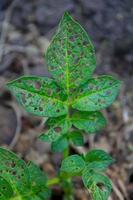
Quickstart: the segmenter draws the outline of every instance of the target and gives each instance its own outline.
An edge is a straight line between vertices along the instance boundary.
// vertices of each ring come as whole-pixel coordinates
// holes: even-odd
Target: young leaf
[[[9,200],[13,195],[13,191],[11,186],[10,185],[4,178],[0,177],[0,200]]]
[[[81,173],[83,170],[85,166],[85,163],[82,157],[78,155],[73,155],[68,157],[62,161],[61,170],[61,172],[65,173],[71,176],[77,175],[81,174]]]
[[[108,76],[104,75],[106,76],[101,76],[96,78],[90,79],[88,83],[83,86],[79,89],[78,97],[73,103],[72,107],[79,110],[84,111],[97,111],[105,108],[112,104],[112,103],[115,99],[117,95],[121,85],[121,82],[117,80],[110,76]]]
[[[40,135],[39,137],[42,141],[49,142],[55,142],[57,140],[68,131],[71,127],[71,122],[65,117],[62,117],[55,119],[54,118],[50,121],[52,122],[48,122],[46,123],[51,123],[52,128],[51,126],[50,128],[47,132]]]
[[[94,49],[92,44],[85,30],[67,13],[65,13],[59,25],[59,27],[56,34],[51,43],[48,49],[46,54],[46,58],[49,68],[49,70],[52,75],[60,86],[66,90],[67,94],[69,94],[70,89],[75,88],[84,83],[90,78],[96,66],[96,63]]]
[[[82,178],[85,186],[89,191],[90,192],[92,193],[93,199],[94,200],[107,200],[112,190],[112,186],[110,181],[109,178],[101,174],[86,170],[84,170],[83,173]]]
[[[104,151],[99,149],[95,149],[90,151],[86,154],[85,159],[85,160],[88,164],[88,169],[91,168],[89,169],[98,170],[103,170],[107,169],[108,166],[114,162],[114,159],[108,154]]]
[[[67,148],[69,144],[68,143],[68,139],[67,141],[66,135],[63,136],[59,138],[59,139],[54,142],[52,142],[51,147],[52,151],[55,152],[62,152]]]
[[[46,77],[39,77],[32,76],[28,77],[22,77],[13,81],[12,81],[7,84],[8,88],[12,90],[18,101],[24,106],[27,111],[33,114],[40,116],[55,117],[66,114],[67,112],[67,108],[66,103],[61,100],[65,98],[65,94],[61,93],[59,88],[52,79],[50,79]]]
[[[72,124],[77,128],[81,130],[83,130],[88,133],[93,133],[101,129],[106,125],[106,121],[103,115],[101,114],[103,113],[97,112],[75,112],[72,117]]]
[[[69,135],[70,142],[71,140],[73,144],[77,146],[83,146],[84,142],[83,136],[80,132],[76,131],[72,131]]]

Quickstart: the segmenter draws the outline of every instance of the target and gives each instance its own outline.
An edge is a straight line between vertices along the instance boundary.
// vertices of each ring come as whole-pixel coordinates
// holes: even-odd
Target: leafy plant
[[[42,200],[46,199],[47,200],[50,196],[51,193],[47,185],[47,177],[35,164],[31,162],[27,164],[21,159],[19,158],[13,153],[3,148],[0,148],[0,200]]]
[[[17,99],[24,107],[30,113],[43,117],[47,117],[46,125],[49,128],[47,132],[41,134],[39,138],[43,141],[51,143],[52,152],[63,152],[64,158],[61,165],[59,176],[54,179],[48,181],[49,186],[60,183],[64,191],[64,199],[68,200],[73,199],[72,176],[81,176],[85,186],[92,195],[94,200],[107,200],[111,192],[111,182],[103,173],[114,161],[107,153],[102,150],[97,149],[91,150],[85,155],[69,155],[69,144],[80,146],[84,145],[83,133],[90,134],[96,133],[106,125],[106,120],[100,110],[104,109],[111,105],[115,99],[121,86],[121,82],[111,76],[107,76],[107,75],[92,77],[92,75],[96,67],[96,60],[94,48],[86,32],[68,13],[65,13],[61,20],[57,31],[50,45],[47,50],[46,57],[49,70],[53,78],[30,76],[26,77],[24,76],[12,81],[7,84],[8,88],[13,92]],[[12,172],[1,174],[1,183],[6,186],[6,190],[9,190],[8,195],[1,190],[2,199],[9,198],[13,195],[21,195],[28,199],[27,194],[31,190],[34,197],[30,199],[48,198],[46,194],[48,190],[47,183],[45,175],[39,176],[43,173],[39,171],[38,167],[31,164],[27,166],[24,161],[20,160],[13,154],[5,150],[1,149],[0,152],[3,156],[1,159],[1,170],[7,170]],[[13,177],[14,170],[11,166],[15,160],[15,174]],[[39,187],[42,191],[37,191]],[[20,176],[21,181],[17,179]]]

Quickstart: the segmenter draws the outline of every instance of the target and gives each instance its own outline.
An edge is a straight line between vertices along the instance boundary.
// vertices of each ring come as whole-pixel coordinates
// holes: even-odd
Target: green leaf
[[[4,178],[0,177],[0,200],[9,200],[13,195],[13,191],[11,186],[10,185]]]
[[[101,174],[90,171],[85,169],[82,176],[83,181],[85,186],[89,191],[91,194],[92,192],[93,200],[107,200],[112,190],[112,185],[108,177]]]
[[[14,200],[19,200],[17,199],[26,200],[47,200],[50,196],[50,190],[46,187],[47,180],[46,176],[36,165],[31,162],[27,166],[26,163],[15,154],[3,148],[0,148],[0,199],[3,200],[9,200],[7,199]]]
[[[46,133],[42,133],[39,137],[42,141],[49,142],[54,142],[59,139],[62,135],[66,134],[67,132],[71,127],[71,122],[65,117],[67,116],[63,117],[65,116],[54,119],[56,118],[53,118],[48,121],[50,122],[46,122],[52,126],[50,128]]]
[[[8,88],[12,90],[18,101],[24,106],[27,111],[33,114],[40,116],[55,117],[66,114],[67,112],[67,107],[66,103],[61,100],[66,98],[64,94],[61,92],[59,88],[53,80],[46,77],[40,77],[30,76],[28,77],[22,77],[13,81],[12,81],[7,84]]]
[[[98,149],[95,149],[90,151],[86,154],[85,159],[85,160],[88,164],[88,169],[91,168],[89,169],[98,170],[102,170],[100,171],[107,169],[107,168],[110,164],[114,163],[114,160],[109,154],[102,150]]]
[[[42,199],[44,200],[45,198],[46,200],[50,198],[51,193],[49,189],[46,187],[47,181],[47,177],[44,172],[41,171],[39,167],[32,162],[31,161],[28,165],[28,168],[30,173],[31,189],[35,195],[36,195]]]
[[[1,148],[0,149],[0,177],[4,178],[11,186],[13,189],[14,193],[19,194],[23,194],[28,192],[29,191],[28,188],[30,188],[30,179],[29,172],[24,161],[20,159],[13,153],[5,149]]]
[[[106,121],[103,115],[101,114],[103,113],[97,112],[75,112],[72,117],[72,124],[77,128],[81,130],[83,130],[88,133],[93,133],[101,129],[106,125]]]
[[[67,13],[65,13],[59,25],[59,27],[55,36],[54,36],[52,41],[48,49],[46,54],[46,58],[50,72],[55,79],[58,84],[64,89],[66,90],[67,94],[69,94],[71,89],[75,88],[84,83],[90,78],[96,66],[96,63],[94,49],[92,44],[85,30]]]
[[[85,163],[82,157],[78,155],[73,155],[68,157],[62,161],[61,170],[61,172],[65,173],[71,176],[78,175],[80,175],[83,170],[85,166]]]
[[[114,77],[104,75],[104,76],[97,77],[89,80],[89,82],[80,88],[79,87],[78,97],[73,103],[72,107],[79,110],[84,111],[97,111],[105,108],[112,104],[112,103],[115,99],[117,95],[121,85],[121,82],[113,78]]]
[[[83,136],[79,131],[72,131],[69,135],[70,142],[71,140],[73,144],[77,146],[83,146],[84,145],[84,141]]]
[[[67,148],[69,144],[68,143],[68,139],[67,141],[66,135],[63,136],[59,138],[59,139],[54,142],[52,142],[51,147],[52,151],[55,152],[62,152]]]

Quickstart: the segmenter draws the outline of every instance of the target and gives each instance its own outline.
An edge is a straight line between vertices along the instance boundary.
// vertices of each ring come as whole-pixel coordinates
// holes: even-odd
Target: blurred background
[[[61,154],[55,154],[51,153],[49,144],[40,142],[37,137],[41,132],[45,130],[42,119],[28,114],[24,110],[16,101],[10,92],[5,87],[6,82],[22,75],[42,75],[49,76],[44,56],[50,40],[55,32],[60,19],[64,12],[67,11],[77,20],[81,23],[88,33],[95,46],[97,61],[97,68],[94,74],[109,74],[121,79],[123,83],[119,96],[112,106],[104,112],[108,120],[108,126],[97,135],[91,137],[85,136],[85,146],[82,148],[71,148],[71,152],[83,152],[93,147],[103,149],[110,153],[116,160],[116,164],[112,166],[107,172],[113,183],[113,192],[109,200],[133,200],[133,89],[133,7],[133,0],[53,0],[0,0],[0,146],[6,146],[14,151],[27,161],[32,160],[48,173],[50,178],[55,176],[59,168],[61,161]],[[80,179],[74,180],[75,190],[75,200],[88,200],[87,194]],[[58,187],[54,187],[52,199],[62,200],[62,192]]]

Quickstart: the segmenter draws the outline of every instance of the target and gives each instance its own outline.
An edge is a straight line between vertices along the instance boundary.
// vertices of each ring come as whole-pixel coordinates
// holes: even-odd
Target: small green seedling
[[[83,155],[69,155],[69,145],[83,146],[84,142],[83,133],[90,134],[96,133],[106,125],[106,120],[100,111],[110,106],[115,99],[121,86],[121,82],[111,76],[107,76],[107,75],[92,77],[92,75],[96,67],[96,59],[93,45],[84,29],[66,12],[61,20],[57,31],[46,53],[46,58],[49,70],[53,78],[30,76],[24,76],[7,84],[8,88],[13,92],[17,99],[24,107],[30,113],[43,117],[47,117],[46,125],[50,129],[39,136],[40,140],[51,143],[51,148],[53,152],[63,152],[64,157],[58,176],[51,180],[47,180],[45,175],[32,163],[27,165],[12,153],[3,149],[0,149],[0,179],[1,183],[0,190],[1,200],[14,199],[39,200],[44,199],[48,199],[50,194],[48,187],[58,183],[64,191],[64,199],[69,200],[74,200],[74,187],[72,183],[72,176],[81,176],[84,184],[90,193],[93,200],[107,200],[111,192],[112,187],[111,182],[107,176],[103,175],[103,173],[114,161],[107,153],[102,150],[97,149],[91,150],[87,153]]]

